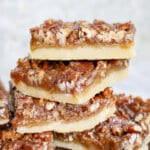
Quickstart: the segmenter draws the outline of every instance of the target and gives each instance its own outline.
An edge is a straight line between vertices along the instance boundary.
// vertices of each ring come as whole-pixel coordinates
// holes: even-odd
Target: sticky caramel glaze
[[[2,119],[6,120],[4,119],[9,119],[8,102],[8,97],[9,99],[8,94],[8,93],[5,89],[1,81],[0,83],[0,120],[4,120]]]
[[[5,101],[8,97],[8,93],[5,89],[1,81],[0,82],[0,101],[5,99]]]
[[[31,50],[35,50],[38,48],[46,47],[61,48],[69,48],[70,51],[72,47],[76,47],[80,46],[82,47],[85,45],[99,46],[100,45],[109,45],[107,46],[114,45],[119,45],[125,47],[130,44],[133,43],[134,39],[135,29],[134,25],[130,22],[122,23],[109,24],[101,20],[95,20],[91,23],[84,21],[68,22],[64,22],[60,20],[54,20],[50,19],[46,21],[41,25],[41,26],[33,28],[30,30],[31,36]]]
[[[72,122],[80,120],[93,115],[98,112],[105,107],[109,106],[109,107],[115,103],[116,98],[113,94],[111,88],[106,88],[104,91],[99,94],[97,94],[94,98],[90,99],[88,103],[83,105],[79,105],[67,104],[49,101],[43,99],[39,99],[23,95],[23,94],[16,92],[15,95],[15,102],[16,110],[14,119],[12,121],[13,127],[16,127],[20,125],[24,125],[33,124],[37,122],[52,121],[57,121],[61,120],[65,122]]]
[[[53,150],[53,146],[52,144],[53,140],[53,136],[52,132],[47,132],[31,134],[20,134],[15,132],[17,131],[9,129],[6,129],[0,132],[0,136],[1,145],[0,149],[3,150]]]
[[[120,69],[125,68],[128,66],[128,60],[117,60],[85,61],[49,61],[31,60],[27,58],[23,58],[25,59],[20,59],[19,58],[17,67],[13,70],[11,72],[11,77],[13,81],[16,85],[18,82],[22,82],[29,86],[37,88],[41,88],[49,91],[50,92],[61,93],[59,92],[65,93],[69,93],[73,94],[75,93],[82,92],[86,86],[87,86],[91,85],[96,77],[98,76],[103,79],[104,78],[108,75],[111,71]]]
[[[141,147],[145,137],[149,134],[150,130],[150,99],[145,102],[139,97],[134,98],[130,96],[128,97],[124,95],[118,95],[117,98],[118,99],[116,103],[117,107],[117,110],[114,116],[109,118],[108,120],[98,125],[94,128],[92,130],[88,130],[83,132],[72,133],[68,134],[63,134],[55,133],[54,137],[62,141],[67,142],[74,142],[82,144],[86,147],[91,146],[92,148],[92,145],[95,149],[106,150],[122,150],[128,147],[129,146],[133,146],[132,149],[136,150]]]

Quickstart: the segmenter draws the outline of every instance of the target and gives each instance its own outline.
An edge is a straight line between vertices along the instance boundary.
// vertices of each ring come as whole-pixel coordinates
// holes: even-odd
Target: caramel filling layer
[[[46,21],[41,25],[41,26],[33,28],[30,30],[31,36],[31,50],[36,50],[37,48],[44,47],[54,47],[58,48],[62,47],[67,48],[82,46],[87,45],[119,45],[119,44],[126,47],[127,44],[133,43],[135,31],[135,29],[134,25],[130,22],[120,24],[122,23],[109,24],[100,20],[95,20],[91,23],[84,21],[68,22],[64,22],[60,20],[54,20],[50,19]]]
[[[22,82],[29,86],[36,88],[41,88],[48,91],[52,93],[65,93],[69,94],[69,93],[73,94],[81,92],[88,86],[91,85],[96,77],[103,79],[113,71],[125,68],[127,68],[128,64],[128,60],[108,60],[102,61],[104,60],[98,61],[49,61],[31,60],[27,58],[23,59],[18,60],[18,65],[15,69],[11,71],[11,77],[12,79],[16,84],[21,81]]]
[[[15,117],[12,122],[13,126],[14,127],[33,124],[47,122],[47,121],[52,122],[62,121],[68,123],[72,122],[76,122],[86,118],[91,117],[101,111],[105,108],[113,106],[115,102],[116,98],[112,93],[112,91],[109,87],[102,92],[96,95],[96,96],[89,100],[90,101],[86,104],[79,105],[67,104],[44,100],[45,99],[39,99],[27,96],[24,95],[18,92],[15,92],[15,107],[16,105]]]
[[[53,146],[52,144],[53,140],[53,136],[52,132],[47,132],[31,134],[20,134],[15,132],[17,131],[10,129],[6,129],[2,131],[1,130],[0,136],[1,134],[1,143],[0,147],[2,150],[6,150],[10,149],[15,150],[22,150],[20,149],[27,150],[33,150],[38,149],[45,150],[43,149],[49,150],[53,150]]]

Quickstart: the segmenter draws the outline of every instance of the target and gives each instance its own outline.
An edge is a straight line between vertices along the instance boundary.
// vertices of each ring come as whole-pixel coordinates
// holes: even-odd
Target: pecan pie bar
[[[9,122],[9,117],[8,102],[8,97],[9,99],[8,94],[1,82],[0,80],[0,125],[3,125]]]
[[[102,123],[101,123],[94,128],[93,129],[82,132],[76,132],[63,134],[57,133],[54,134],[55,144],[55,146],[65,148],[63,149],[80,150],[90,150],[88,149],[95,150],[148,150],[148,144],[150,141],[150,99],[145,102],[140,98],[138,97],[134,98],[130,96],[128,97],[124,95],[118,95],[117,98],[118,99],[116,103],[117,107],[117,109],[115,115],[111,117]]]
[[[20,134],[15,132],[17,131],[10,129],[5,129],[7,130],[2,129],[4,130],[0,131],[0,139],[1,143],[0,148],[2,150],[54,150],[53,145],[53,136],[52,132],[47,132],[31,134]]]
[[[14,118],[12,121],[13,128],[17,128],[17,132],[22,133],[34,133],[48,131],[54,131],[62,133],[75,132],[83,131],[89,129],[91,129],[101,122],[105,121],[109,117],[113,115],[115,111],[115,106],[116,96],[113,95],[111,88],[106,88],[105,90],[89,100],[87,104],[77,105],[56,102],[43,99],[39,99],[31,97],[24,95],[17,91],[16,92],[14,91],[15,102],[15,106],[16,108]]]
[[[11,71],[11,77],[13,85],[20,91],[24,94],[38,98],[42,98],[63,103],[80,104],[86,103],[87,101],[105,88],[116,82],[117,82],[127,77],[128,73],[128,60],[111,60],[89,61],[50,61],[32,60],[28,58],[20,59],[19,58],[17,67]]]
[[[30,57],[35,59],[54,60],[86,60],[109,59],[127,59],[131,58],[135,55],[134,46],[134,39],[135,29],[134,25],[130,22],[124,23],[119,23],[109,24],[103,21],[99,20],[95,20],[91,23],[84,21],[68,22],[64,22],[60,20],[55,20],[49,19],[42,24],[38,27],[33,28],[30,30],[31,36],[31,40]]]

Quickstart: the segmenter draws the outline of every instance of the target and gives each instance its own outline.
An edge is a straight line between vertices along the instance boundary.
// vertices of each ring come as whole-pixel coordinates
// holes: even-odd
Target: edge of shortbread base
[[[100,108],[101,110],[99,112],[78,121],[70,122],[58,121],[50,122],[36,123],[30,126],[31,125],[18,126],[17,128],[17,132],[22,133],[36,133],[48,131],[54,131],[60,133],[78,132],[79,132],[90,129],[94,128],[97,124],[106,120],[111,116],[113,115],[116,109],[115,102],[114,103],[114,104],[112,103],[111,102],[109,106],[106,105],[102,107],[104,108]]]
[[[149,150],[148,145],[149,142],[150,144],[150,132],[149,134],[145,139],[142,146],[142,149],[138,149],[141,150]]]
[[[88,148],[83,145],[79,143],[71,142],[66,142],[56,139],[54,141],[54,147],[65,148],[63,149],[67,149],[71,150],[69,149],[74,150],[90,150]],[[93,147],[92,150],[94,150]]]
[[[3,125],[8,123],[9,121],[9,119],[0,119],[0,125]]]
[[[86,87],[83,91],[78,94],[73,95],[69,94],[59,93],[61,94],[54,93],[50,93],[50,92],[45,90],[41,88],[36,88],[29,86],[22,82],[21,81],[16,84],[12,79],[12,82],[14,86],[15,86],[17,90],[21,91],[23,94],[38,98],[46,99],[48,100],[55,101],[63,103],[79,104],[83,104],[89,101],[90,98],[92,98],[98,93],[102,91],[107,87],[112,85],[113,84],[122,80],[128,76],[128,68],[124,68],[120,70],[115,70],[110,73],[104,78],[103,79],[99,77],[96,79],[95,80],[91,85]]]
[[[132,45],[126,48],[127,47],[115,46],[117,45],[113,46],[86,46],[73,48],[69,49],[63,48],[41,48],[33,50],[30,50],[30,58],[34,59],[47,60],[88,60],[111,59],[129,59],[134,57],[135,55],[134,44],[132,44]]]

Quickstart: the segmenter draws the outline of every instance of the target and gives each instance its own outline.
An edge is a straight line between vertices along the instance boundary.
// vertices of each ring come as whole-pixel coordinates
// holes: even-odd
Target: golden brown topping
[[[46,149],[53,150],[52,141],[53,143],[53,134],[51,132],[47,132],[32,134],[20,134],[15,132],[17,131],[11,130],[5,130],[7,131],[2,131],[2,137],[1,142],[2,142],[1,146],[2,150],[6,150],[10,149],[15,150],[21,150],[19,149],[26,150],[44,150]]]
[[[141,99],[143,98],[137,97],[133,98],[132,96],[127,97],[123,94],[118,96],[120,100],[116,103],[118,107],[118,111],[116,112],[118,116],[120,115],[125,118],[128,119],[141,120],[146,115],[149,113],[150,113],[150,100],[148,100],[145,102]]]
[[[5,89],[1,81],[0,82],[0,101],[3,100],[7,101],[8,97],[8,93]]]
[[[104,90],[106,92],[101,92],[91,99],[89,101],[87,104],[78,105],[68,104],[66,102],[66,104],[40,99],[35,98],[24,95],[19,92],[15,92],[15,104],[16,108],[15,117],[12,122],[12,123],[14,127],[20,124],[26,124],[33,123],[41,121],[41,122],[49,120],[56,121],[58,120],[71,121],[79,120],[93,114],[98,112],[99,110],[100,112],[103,107],[109,106],[115,103],[116,99],[116,96],[114,96],[111,89],[109,88],[108,88]]]
[[[8,97],[9,99],[8,93],[5,89],[2,83],[1,82],[0,80],[0,121],[4,122],[3,121],[3,118],[5,120],[9,120],[9,116],[8,105]],[[7,122],[3,123],[0,125],[7,123]]]
[[[120,69],[124,68],[128,66],[128,60],[108,60],[102,61],[104,60],[98,61],[49,61],[31,60],[27,58],[23,59],[19,59],[18,61],[18,65],[11,73],[11,78],[17,83],[21,81],[28,85],[36,87],[39,87],[47,90],[52,89],[50,90],[60,91],[66,93],[70,93],[81,92],[84,88],[85,87],[93,83],[93,82],[96,77],[103,78],[104,78],[110,73],[111,69]]]
[[[60,20],[54,20],[50,19],[50,20],[45,21],[41,26],[33,28],[30,30],[32,38],[31,43],[37,45],[42,46],[40,45],[50,46],[52,47],[57,45],[58,47],[62,47],[72,45],[81,45],[86,43],[87,44],[104,44],[102,43],[109,44],[128,43],[133,42],[134,38],[135,29],[134,25],[130,22],[125,23],[121,24],[122,23],[113,24],[109,24],[104,22],[100,20],[95,20],[91,23],[84,21],[68,22],[64,22]]]

